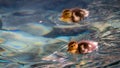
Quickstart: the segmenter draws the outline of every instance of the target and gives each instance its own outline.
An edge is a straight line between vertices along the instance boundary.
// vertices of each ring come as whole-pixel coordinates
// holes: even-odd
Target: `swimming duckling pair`
[[[82,54],[91,53],[93,51],[98,49],[98,42],[86,40],[83,40],[79,42],[73,41],[72,41],[68,43],[68,47],[67,51],[70,53],[75,54]],[[60,20],[67,23],[77,23],[83,20],[85,20],[83,19],[89,16],[89,11],[85,9],[77,8],[73,8],[71,9],[67,9],[63,10],[62,14],[61,15]]]
[[[72,23],[70,22],[74,23],[77,23],[84,19],[84,18],[89,16],[89,11],[85,9],[77,8],[73,8],[71,9],[67,9],[63,10],[62,15],[61,13],[60,21],[61,21],[68,23]]]

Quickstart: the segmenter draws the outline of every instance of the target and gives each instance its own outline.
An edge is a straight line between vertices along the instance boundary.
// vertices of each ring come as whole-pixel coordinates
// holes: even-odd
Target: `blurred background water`
[[[120,68],[120,0],[48,0],[0,0],[0,68]],[[96,51],[92,53],[84,55],[78,55],[78,61],[75,61],[73,56],[66,52],[66,47],[69,41],[74,40],[79,41],[83,39],[91,40],[99,42],[99,49]],[[71,8],[75,8],[76,7],[83,8],[89,10],[90,12],[90,16],[83,21],[87,24],[68,24],[64,22],[59,21],[60,13],[61,15],[62,10]]]

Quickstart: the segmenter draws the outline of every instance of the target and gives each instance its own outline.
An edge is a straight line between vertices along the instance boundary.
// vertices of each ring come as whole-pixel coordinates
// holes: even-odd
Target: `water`
[[[120,31],[120,1],[118,0],[79,0],[75,1],[71,0],[50,1],[42,0],[36,0],[32,1],[28,0],[1,0],[0,3],[0,56],[0,68],[119,68],[120,66]],[[74,40],[79,41],[84,39],[91,40],[99,42],[99,46],[98,50],[86,55],[77,55],[77,61],[75,60],[75,56],[70,54],[66,51],[67,49],[67,45],[70,40]],[[67,8],[75,8],[73,7],[78,7],[88,9],[90,12],[90,16],[84,20],[85,25],[80,23],[78,24],[69,24],[59,21],[59,18],[62,11],[63,10]]]

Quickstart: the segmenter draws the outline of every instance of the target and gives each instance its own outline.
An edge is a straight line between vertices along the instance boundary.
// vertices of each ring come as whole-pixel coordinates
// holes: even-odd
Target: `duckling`
[[[67,51],[70,53],[75,54],[85,54],[93,52],[93,51],[98,49],[98,42],[86,40],[83,40],[79,42],[73,41],[72,41],[68,43],[68,47]]]
[[[72,23],[77,23],[81,21],[82,20],[84,20],[84,18],[89,16],[89,11],[85,9],[77,8],[73,8],[71,9],[67,9],[63,10],[61,15],[60,20],[61,21],[69,23],[74,22]]]
[[[76,41],[73,41],[69,42],[67,51],[73,54],[79,54],[78,49],[78,43]]]

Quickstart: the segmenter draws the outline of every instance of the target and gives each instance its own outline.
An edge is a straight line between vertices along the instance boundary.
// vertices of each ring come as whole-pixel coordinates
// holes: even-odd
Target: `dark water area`
[[[120,0],[0,0],[0,68],[120,68]],[[91,52],[93,53],[85,54],[80,54],[76,56],[77,60],[75,60],[75,56],[67,52],[67,44],[72,40],[78,41],[83,40],[92,40],[98,42],[98,50]],[[60,21],[59,18],[61,14],[61,13],[64,9],[77,8],[75,7],[86,9],[90,11],[90,15],[82,21],[76,24],[69,24],[65,22]]]

